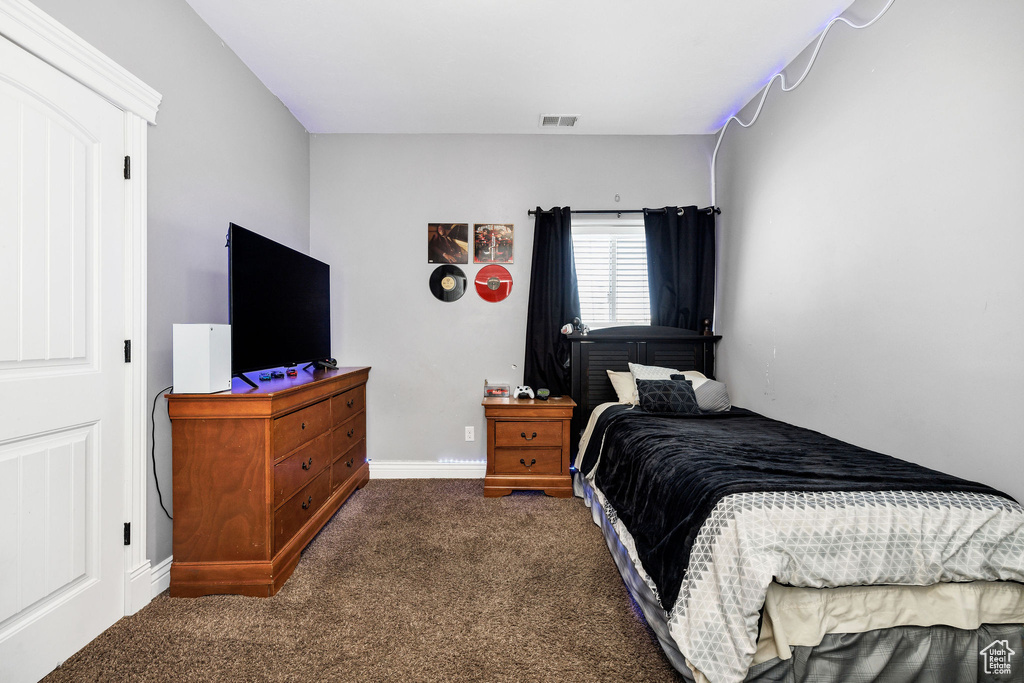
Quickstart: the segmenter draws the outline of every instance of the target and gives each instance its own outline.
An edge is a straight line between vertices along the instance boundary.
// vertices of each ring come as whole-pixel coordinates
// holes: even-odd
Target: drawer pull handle
[[[310,457],[307,462],[302,462],[301,466],[303,470],[307,470],[311,469],[313,462],[313,461],[312,457]]]
[[[355,432],[355,431],[354,427],[347,432],[347,436],[350,438],[352,437]]]
[[[520,459],[520,463],[526,467],[532,467],[535,463],[536,465],[536,459],[531,459],[531,462],[527,465],[524,459]]]
[[[354,462],[354,458],[351,458],[346,464],[346,466],[351,468],[352,467]]]
[[[303,431],[306,427],[306,423],[304,422],[302,423],[301,424],[301,428]]]
[[[307,501],[302,502],[302,509],[304,510],[309,509],[312,503],[312,498],[313,497],[309,496]]]
[[[531,437],[527,437],[525,433],[526,432],[522,432],[520,436],[526,440],[532,440],[537,437],[537,433],[533,432]]]
[[[351,408],[354,404],[354,398],[351,398],[346,401],[346,403],[347,407]]]

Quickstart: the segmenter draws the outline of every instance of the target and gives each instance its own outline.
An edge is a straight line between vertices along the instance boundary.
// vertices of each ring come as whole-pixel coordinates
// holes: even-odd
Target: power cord
[[[173,388],[173,384],[158,392],[154,397],[151,412],[151,456],[153,467],[153,474],[160,505],[168,519],[173,521],[173,517],[167,510],[163,501],[158,478],[155,454],[155,411],[158,398],[165,393]]]

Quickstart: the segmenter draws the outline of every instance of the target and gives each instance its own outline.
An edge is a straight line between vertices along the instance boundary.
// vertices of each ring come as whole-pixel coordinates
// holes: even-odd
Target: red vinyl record
[[[508,270],[501,265],[487,265],[478,272],[475,279],[476,290],[482,299],[492,302],[500,302],[509,296],[512,288],[512,279]]]

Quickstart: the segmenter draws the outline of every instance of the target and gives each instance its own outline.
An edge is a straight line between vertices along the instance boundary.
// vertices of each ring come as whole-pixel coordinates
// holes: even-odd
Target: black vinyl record
[[[465,274],[458,266],[445,264],[437,267],[431,274],[429,284],[431,293],[439,300],[449,302],[454,301],[462,297],[466,290],[467,279]]]

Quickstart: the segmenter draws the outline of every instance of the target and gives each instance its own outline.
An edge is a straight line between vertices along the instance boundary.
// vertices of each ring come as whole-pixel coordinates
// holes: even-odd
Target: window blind
[[[622,325],[650,325],[650,308],[648,290],[646,247],[643,225],[611,224],[573,225],[573,245],[583,322],[592,328]]]

